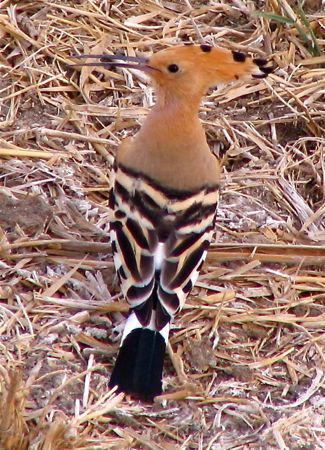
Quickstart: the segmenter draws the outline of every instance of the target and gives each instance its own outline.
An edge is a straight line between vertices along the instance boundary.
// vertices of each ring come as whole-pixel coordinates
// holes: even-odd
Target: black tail
[[[111,388],[117,385],[118,390],[129,394],[137,398],[147,401],[152,401],[154,397],[161,394],[162,390],[162,377],[163,363],[166,346],[165,340],[159,332],[144,328],[136,328],[129,333],[124,340],[119,352],[111,377],[109,384]]]

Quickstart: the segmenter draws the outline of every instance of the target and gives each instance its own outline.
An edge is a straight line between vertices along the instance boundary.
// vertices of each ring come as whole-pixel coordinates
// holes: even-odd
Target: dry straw
[[[1,69],[0,159],[0,450],[126,449],[324,449],[325,220],[324,77],[324,18],[321,1],[269,0],[265,2],[238,0],[216,2],[147,0],[31,1],[0,1]],[[165,394],[152,405],[140,404],[108,390],[107,383],[117,346],[125,304],[116,285],[107,235],[111,213],[108,207],[109,170],[120,140],[135,133],[153,101],[153,94],[143,75],[133,71],[86,68],[72,70],[73,54],[109,52],[144,54],[175,44],[192,40],[273,57],[278,70],[266,81],[237,85],[210,92],[200,111],[212,150],[223,160],[223,185],[215,239],[200,279],[183,312],[173,324],[171,343],[165,365]]]

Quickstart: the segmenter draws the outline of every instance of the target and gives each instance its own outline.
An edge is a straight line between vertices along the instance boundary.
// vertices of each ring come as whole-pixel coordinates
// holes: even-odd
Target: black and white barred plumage
[[[150,399],[161,392],[161,384],[163,356],[168,338],[170,321],[181,310],[190,291],[195,283],[212,237],[218,197],[218,186],[206,186],[195,192],[174,190],[161,187],[147,177],[119,165],[116,169],[114,187],[111,192],[111,206],[114,211],[114,220],[111,226],[111,235],[115,266],[120,279],[123,294],[131,306],[132,312],[127,321],[122,340],[122,345],[110,382],[112,386],[117,384],[120,390],[135,394],[144,398]],[[152,352],[159,361],[159,365],[154,364],[152,372],[145,356],[148,349],[148,342],[152,338]],[[146,348],[139,347],[139,338],[142,332]],[[140,368],[137,363],[139,359],[137,353],[142,357]],[[148,359],[151,360],[151,352]]]

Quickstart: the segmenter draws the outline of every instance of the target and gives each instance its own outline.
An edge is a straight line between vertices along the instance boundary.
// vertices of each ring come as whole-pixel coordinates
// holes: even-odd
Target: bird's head
[[[264,59],[250,57],[243,53],[201,44],[203,45],[183,45],[171,47],[153,54],[149,57],[135,57],[120,55],[85,55],[81,57],[94,58],[100,58],[100,62],[87,62],[82,65],[106,66],[110,68],[115,67],[135,68],[146,72],[153,81],[157,91],[160,101],[166,101],[178,98],[185,99],[189,102],[199,100],[210,87],[221,85],[235,81],[253,78],[265,78],[273,69],[272,64]]]

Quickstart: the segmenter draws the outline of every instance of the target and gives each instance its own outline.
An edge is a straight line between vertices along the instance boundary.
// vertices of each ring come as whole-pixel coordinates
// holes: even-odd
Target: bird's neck
[[[172,145],[186,144],[186,142],[190,142],[194,144],[193,140],[205,140],[205,134],[201,122],[198,117],[199,102],[190,101],[187,103],[178,99],[172,99],[167,101],[158,96],[158,102],[152,109],[144,122],[138,135],[139,139],[150,139],[149,142],[167,141]]]
[[[176,121],[174,120],[180,121],[186,119],[189,123],[193,122],[194,123],[199,122],[198,115],[199,108],[200,106],[201,96],[195,97],[187,95],[184,93],[180,93],[165,91],[158,90],[157,95],[157,101],[151,112],[154,118],[156,116],[160,118],[164,116],[166,120]]]
[[[120,147],[117,157],[117,163],[138,173],[144,174],[160,186],[165,186],[180,191],[192,191],[217,184],[219,177],[219,171],[216,160],[212,154],[206,141],[205,133],[197,114],[199,106],[193,104],[189,106],[177,101],[161,103],[160,100],[150,112],[140,130],[133,139]]]

